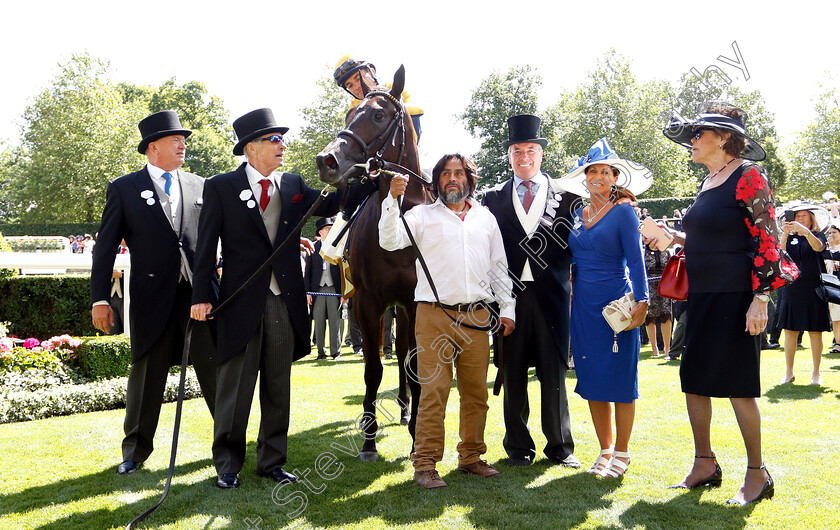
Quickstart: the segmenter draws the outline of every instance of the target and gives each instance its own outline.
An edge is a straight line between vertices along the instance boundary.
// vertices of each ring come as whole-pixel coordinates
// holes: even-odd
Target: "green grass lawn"
[[[212,422],[201,398],[186,402],[176,475],[168,501],[142,525],[146,528],[384,528],[388,527],[457,528],[840,528],[840,473],[834,459],[840,449],[840,355],[824,355],[822,364],[823,386],[810,386],[810,350],[798,350],[795,385],[777,386],[785,368],[782,350],[763,351],[761,399],[765,460],[776,482],[776,498],[747,508],[724,505],[740,485],[747,461],[733,413],[726,400],[714,400],[713,441],[724,475],[723,488],[703,491],[669,490],[667,486],[682,479],[693,459],[692,441],[678,378],[679,363],[651,359],[649,346],[642,351],[636,423],[631,443],[632,463],[623,480],[598,479],[583,472],[599,454],[586,403],[574,393],[574,371],[568,378],[573,435],[584,469],[575,470],[549,465],[540,451],[545,441],[540,431],[538,382],[533,378],[530,386],[533,434],[540,454],[530,468],[509,468],[503,447],[502,396],[491,396],[486,436],[488,447],[487,460],[503,472],[497,480],[461,475],[456,469],[458,398],[454,389],[448,408],[446,454],[438,469],[450,488],[425,492],[413,483],[407,429],[399,425],[396,405],[387,401],[383,406],[379,462],[365,464],[354,457],[354,443],[361,447],[361,437],[353,427],[362,410],[362,359],[347,353],[338,361],[315,361],[312,355],[294,365],[292,375],[292,412],[287,469],[309,480],[281,488],[255,474],[255,451],[260,412],[256,398],[250,419],[248,454],[239,490],[217,490],[211,458]],[[138,473],[118,477],[123,410],[100,412],[0,426],[0,528],[91,529],[124,527],[132,518],[157,502],[166,476],[175,405],[164,404],[154,454]],[[396,392],[396,361],[387,361],[381,392]]]

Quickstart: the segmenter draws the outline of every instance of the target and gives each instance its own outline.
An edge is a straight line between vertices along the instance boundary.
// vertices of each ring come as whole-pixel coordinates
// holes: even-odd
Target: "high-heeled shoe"
[[[722,470],[716,462],[716,468],[713,474],[693,485],[689,486],[683,483],[672,485],[668,488],[675,489],[693,489],[707,486],[711,488],[721,487],[722,483]],[[708,456],[702,455],[695,455],[696,458],[716,459],[715,455]]]
[[[767,473],[768,478],[758,496],[748,501],[744,500],[738,500],[734,498],[728,500],[725,504],[736,504],[743,507],[753,503],[755,503],[765,498],[770,500],[774,495],[774,482],[768,471]],[[748,466],[748,469],[759,470],[766,470],[766,465],[762,465],[758,467]]]

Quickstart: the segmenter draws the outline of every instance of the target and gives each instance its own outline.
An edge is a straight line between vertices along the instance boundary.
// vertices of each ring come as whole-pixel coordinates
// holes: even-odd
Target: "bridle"
[[[398,138],[400,148],[397,160],[401,160],[405,152],[406,140],[406,134],[404,122],[405,110],[401,102],[388,91],[369,91],[365,96],[366,101],[378,96],[383,96],[395,105],[396,112],[385,130],[372,140],[366,141],[348,127],[337,133],[337,137],[346,137],[355,142],[361,149],[365,159],[381,160],[385,150],[390,146],[396,146]],[[368,175],[364,173],[362,176],[348,179],[348,185],[362,184]]]

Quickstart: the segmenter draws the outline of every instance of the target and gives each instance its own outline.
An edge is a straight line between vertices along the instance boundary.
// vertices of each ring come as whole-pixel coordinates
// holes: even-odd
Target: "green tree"
[[[60,221],[65,222],[92,222],[100,215],[103,207],[107,182],[140,166],[143,158],[136,151],[139,135],[136,125],[146,111],[141,104],[125,104],[119,91],[110,79],[109,63],[82,53],[59,65],[61,71],[42,92],[36,95],[23,116],[23,132],[21,145],[12,156],[16,161],[8,184],[16,189],[9,216],[24,222]]]
[[[284,169],[290,172],[300,174],[309,185],[316,188],[322,188],[314,158],[345,126],[345,114],[349,110],[350,98],[346,92],[335,84],[331,71],[325,73],[316,82],[316,96],[310,105],[298,109],[304,121],[300,131],[291,131],[292,139],[285,154]]]
[[[495,185],[509,178],[511,173],[506,150],[502,145],[508,138],[507,120],[511,116],[521,114],[533,114],[540,115],[538,108],[538,92],[542,85],[542,79],[536,69],[528,65],[513,68],[503,73],[494,72],[481,82],[471,95],[470,102],[464,112],[456,117],[465,124],[468,133],[482,141],[479,151],[472,156],[479,169],[479,188]],[[553,122],[557,116],[549,114],[542,116],[541,134],[549,140],[542,167],[543,171],[555,176],[558,168],[559,147],[553,135],[556,128]]]
[[[235,168],[238,162],[231,149],[235,143],[235,136],[229,121],[229,114],[220,98],[209,94],[204,84],[198,81],[191,81],[179,86],[173,77],[159,86],[120,84],[119,88],[126,103],[142,102],[148,109],[149,114],[165,110],[175,110],[178,114],[183,126],[193,131],[189,138],[184,170],[206,177],[229,171]]]
[[[827,190],[840,195],[840,102],[836,88],[828,88],[815,101],[815,118],[799,133],[796,141],[791,150],[790,162],[792,167],[797,169],[790,176],[783,189],[783,194],[792,199],[810,198],[817,201]]]
[[[683,170],[684,150],[663,136],[662,131],[664,123],[661,117],[662,111],[671,97],[671,89],[667,83],[655,80],[646,82],[639,82],[632,73],[630,61],[611,49],[597,60],[595,68],[587,74],[583,83],[573,91],[563,94],[559,102],[549,110],[555,118],[558,138],[563,150],[571,156],[566,159],[562,170],[554,176],[561,176],[572,168],[576,157],[586,154],[593,143],[604,136],[621,157],[643,164],[653,172],[654,183],[643,198],[690,195],[694,190],[693,178]]]

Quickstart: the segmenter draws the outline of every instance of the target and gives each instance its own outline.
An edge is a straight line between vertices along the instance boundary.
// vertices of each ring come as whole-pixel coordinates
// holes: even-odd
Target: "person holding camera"
[[[823,349],[822,332],[831,331],[831,325],[828,304],[817,296],[816,289],[820,282],[820,274],[825,273],[825,265],[821,254],[826,248],[826,237],[822,230],[827,226],[829,219],[827,211],[819,206],[803,202],[789,205],[785,210],[783,229],[787,252],[800,271],[800,276],[795,282],[780,293],[778,310],[779,314],[777,326],[784,331],[786,368],[781,384],[792,383],[795,379],[793,371],[798,335],[801,331],[807,331],[809,336],[813,363],[811,385],[821,385],[820,364]]]

